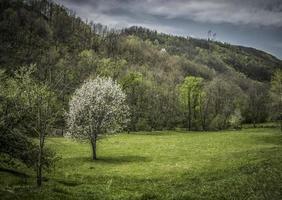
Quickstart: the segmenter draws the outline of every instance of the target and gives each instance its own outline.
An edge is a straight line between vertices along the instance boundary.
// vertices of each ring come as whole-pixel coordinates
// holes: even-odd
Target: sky
[[[86,20],[104,24],[114,28],[121,28],[133,26],[141,26],[165,33],[184,36],[189,36],[197,38],[207,38],[209,29],[216,34],[215,39],[219,41],[256,48],[268,52],[282,60],[282,0],[57,0],[55,1],[74,11],[80,17]]]

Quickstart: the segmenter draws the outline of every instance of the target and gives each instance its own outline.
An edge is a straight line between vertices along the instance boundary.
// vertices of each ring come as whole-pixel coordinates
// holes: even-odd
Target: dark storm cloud
[[[138,0],[82,0],[78,1],[74,0],[58,0],[59,2],[72,7],[78,6],[88,8],[88,11],[84,13],[84,17],[99,18],[105,22],[119,19],[123,19],[122,23],[130,23],[132,21],[138,21],[139,17],[144,15],[153,17],[156,16],[160,16],[166,19],[171,19],[180,18],[199,22],[218,23],[229,23],[238,25],[243,24],[259,26],[271,26],[282,27],[282,0]]]

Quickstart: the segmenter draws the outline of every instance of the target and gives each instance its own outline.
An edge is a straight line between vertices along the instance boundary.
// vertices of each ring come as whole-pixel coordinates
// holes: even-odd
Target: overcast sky
[[[216,40],[223,41],[228,43],[254,47],[268,52],[282,59],[282,0],[55,0],[59,3],[76,12],[81,18],[90,20],[117,28],[133,26],[134,25],[147,27],[161,32],[186,36],[191,36],[199,38],[207,38],[207,32],[211,30],[216,33]]]

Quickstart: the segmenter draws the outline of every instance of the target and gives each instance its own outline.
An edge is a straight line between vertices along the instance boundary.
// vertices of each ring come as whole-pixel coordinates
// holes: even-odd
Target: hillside
[[[262,90],[261,95],[266,94],[270,79],[274,71],[282,68],[282,61],[264,52],[249,48],[200,39],[179,37],[160,33],[141,27],[133,27],[121,30],[113,30],[104,25],[83,21],[73,12],[51,1],[41,0],[30,0],[26,1],[16,0],[1,0],[0,5],[0,56],[0,66],[11,78],[17,69],[25,65],[36,64],[37,68],[34,78],[40,82],[49,83],[50,87],[57,93],[60,101],[66,110],[69,97],[80,84],[91,75],[96,76],[109,76],[116,80],[122,85],[128,96],[128,101],[132,111],[132,119],[130,130],[137,130],[170,129],[178,126],[183,127],[185,113],[181,113],[183,109],[177,105],[178,99],[177,95],[179,86],[187,76],[203,77],[206,86],[213,85],[218,88],[222,82],[226,85],[224,90],[227,96],[233,95],[228,88],[233,88],[239,96],[230,101],[234,106],[227,114],[220,111],[207,111],[207,113],[216,113],[207,120],[211,120],[208,124],[219,123],[211,121],[217,116],[225,116],[225,122],[240,107],[240,112],[246,122],[253,121],[252,117],[248,116],[247,103],[243,105],[247,100],[253,85],[258,85]],[[265,109],[266,104],[262,103],[261,108],[262,112],[255,121],[261,122],[269,119]],[[199,129],[200,120],[195,113],[194,129]],[[205,88],[213,94],[212,89]]]
[[[0,66],[7,68],[14,64],[17,65],[36,63],[41,59],[44,53],[50,52],[52,47],[56,47],[61,51],[66,48],[67,52],[77,57],[80,52],[86,49],[92,49],[103,57],[125,57],[124,52],[119,52],[119,47],[124,45],[124,40],[128,41],[131,36],[136,36],[136,41],[140,40],[140,45],[146,45],[141,43],[146,40],[151,42],[148,48],[152,51],[156,49],[160,49],[165,48],[169,56],[182,56],[184,60],[203,67],[208,67],[209,70],[214,69],[216,73],[220,73],[228,71],[232,68],[236,71],[245,74],[248,78],[261,81],[269,81],[273,71],[278,68],[282,68],[282,61],[267,53],[252,48],[233,45],[219,42],[193,38],[187,38],[159,33],[155,31],[140,27],[132,27],[119,31],[112,30],[103,25],[83,21],[78,17],[73,12],[50,1],[23,1],[14,1],[1,0],[1,8],[1,57]],[[134,63],[133,59],[127,58],[127,62]]]
[[[123,30],[124,35],[134,35],[144,40],[149,40],[167,50],[172,55],[176,55],[183,56],[187,59],[196,63],[205,65],[219,73],[227,71],[230,67],[241,73],[245,74],[248,78],[261,81],[269,81],[274,70],[282,67],[282,61],[267,53],[253,48],[233,45],[210,40],[206,40],[187,37],[188,38],[164,34],[160,34],[155,31],[140,27],[133,27]]]

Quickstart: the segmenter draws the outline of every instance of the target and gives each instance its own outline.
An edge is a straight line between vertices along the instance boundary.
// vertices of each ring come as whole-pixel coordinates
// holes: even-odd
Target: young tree
[[[203,79],[199,77],[187,76],[184,81],[180,86],[179,89],[180,98],[180,102],[183,107],[186,111],[185,117],[188,124],[187,125],[188,130],[190,131],[192,127],[192,123],[198,120],[199,120],[199,110],[203,89],[202,91],[203,83]]]
[[[254,127],[256,127],[256,123],[264,122],[266,120],[268,113],[267,109],[267,105],[269,100],[268,90],[268,86],[265,84],[258,82],[254,82],[254,81],[249,83],[247,93],[248,96],[247,101],[247,107],[245,112],[246,120],[247,122],[251,122],[252,123]]]
[[[236,109],[232,115],[230,116],[229,121],[229,125],[233,128],[237,129],[241,129],[242,117],[241,113],[239,109]]]
[[[95,79],[90,79],[86,81],[80,88],[76,90],[71,99],[69,103],[69,111],[67,115],[67,122],[69,131],[68,135],[74,138],[82,139],[86,139],[90,140],[92,147],[92,156],[93,160],[97,160],[96,151],[96,147],[97,137],[102,134],[109,132],[115,132],[120,130],[127,124],[128,120],[128,113],[129,109],[126,103],[126,96],[119,85],[114,81],[110,78],[102,78],[98,77]]]
[[[127,63],[126,60],[122,59],[116,59],[106,58],[108,59],[103,58],[97,62],[97,69],[96,73],[101,76],[106,77],[110,77],[114,80],[117,80],[125,69]]]
[[[230,125],[229,121],[233,114],[234,115],[236,109],[241,112],[244,110],[245,104],[245,96],[241,89],[231,81],[227,80],[227,77],[216,77],[206,85],[205,90],[208,105],[208,110],[206,110],[206,113],[209,114],[207,122],[209,129],[221,130],[226,128]]]
[[[30,150],[33,151],[29,157],[34,154],[36,163],[35,166],[37,177],[37,185],[40,186],[42,185],[42,172],[43,168],[49,165],[46,161],[46,155],[45,140],[47,135],[51,130],[58,116],[60,107],[58,104],[57,99],[55,95],[49,88],[46,84],[39,83],[32,78],[32,74],[33,74],[36,66],[32,65],[28,67],[21,67],[15,74],[15,79],[10,79],[7,83],[8,88],[7,89],[6,98],[11,102],[13,107],[9,108],[10,114],[11,116],[6,116],[6,121],[12,117],[14,118],[16,123],[13,124],[14,128],[16,126],[18,130],[11,130],[11,134],[12,134],[20,141],[27,141],[23,135],[16,136],[16,134],[23,132],[38,137],[39,144],[36,146],[29,145]],[[12,137],[8,136],[7,142]],[[16,144],[15,142],[10,144]],[[28,142],[31,144],[33,142]]]
[[[126,94],[128,106],[129,106],[130,115],[131,119],[127,127],[128,128],[128,132],[131,131],[135,131],[139,130],[137,128],[138,122],[141,117],[141,109],[144,112],[142,105],[143,102],[141,96],[144,97],[146,92],[146,87],[144,86],[142,74],[137,72],[129,72],[128,74],[121,79],[120,83],[122,87]]]
[[[36,83],[31,77],[31,75],[34,71],[33,67],[28,68],[23,68],[16,74],[16,78],[19,80],[23,91],[21,91],[21,97],[23,100],[26,107],[29,108],[30,116],[34,123],[31,124],[31,128],[39,139],[38,150],[38,155],[36,167],[37,175],[37,185],[40,186],[42,185],[42,171],[44,164],[43,158],[45,141],[47,135],[51,130],[56,120],[59,115],[59,107],[55,94],[50,90],[48,86],[44,84]]]
[[[282,70],[277,70],[274,74],[271,83],[271,91],[272,105],[274,109],[272,110],[275,110],[274,115],[275,115],[274,117],[280,121],[280,127],[282,132]]]
[[[208,95],[207,94],[204,86],[203,91],[199,96],[199,106],[200,118],[202,129],[202,130],[207,131],[207,125],[209,117],[209,114],[211,99],[212,98]]]

